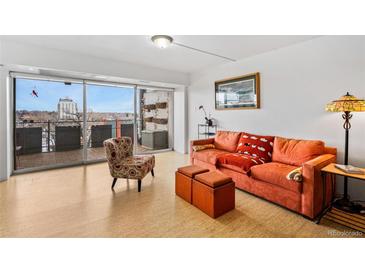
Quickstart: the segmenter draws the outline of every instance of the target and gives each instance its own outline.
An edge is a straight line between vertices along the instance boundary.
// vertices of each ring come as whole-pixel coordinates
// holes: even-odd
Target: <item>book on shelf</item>
[[[353,165],[345,165],[335,164],[335,167],[340,170],[346,173],[352,174],[356,174],[363,175],[365,174],[364,170],[361,169],[357,167],[351,166]]]

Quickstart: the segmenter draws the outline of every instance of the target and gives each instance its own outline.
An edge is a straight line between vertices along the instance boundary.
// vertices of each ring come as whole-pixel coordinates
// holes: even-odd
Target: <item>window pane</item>
[[[98,85],[87,84],[87,134],[88,138],[87,149],[88,160],[94,160],[105,159],[105,154],[103,146],[103,140],[114,137],[127,136],[134,139],[134,88]]]
[[[15,81],[15,141],[15,169],[32,168],[36,167],[53,166],[59,164],[67,164],[80,162],[83,160],[82,145],[82,134],[83,90],[82,84],[74,83],[68,83],[40,80],[22,79],[18,77]]]

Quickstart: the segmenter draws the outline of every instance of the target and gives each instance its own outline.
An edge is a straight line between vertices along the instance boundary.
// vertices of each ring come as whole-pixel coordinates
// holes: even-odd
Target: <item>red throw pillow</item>
[[[253,157],[257,157],[265,162],[267,162],[271,161],[271,157],[272,157],[274,137],[272,136],[265,136],[255,135],[243,132],[241,135],[236,151],[238,153],[246,155]]]
[[[252,166],[264,163],[264,161],[259,159],[258,157],[253,157],[246,155],[235,153],[224,153],[226,154],[221,154],[217,156],[217,164],[219,165],[226,164],[236,166],[240,168],[246,172],[248,172]]]

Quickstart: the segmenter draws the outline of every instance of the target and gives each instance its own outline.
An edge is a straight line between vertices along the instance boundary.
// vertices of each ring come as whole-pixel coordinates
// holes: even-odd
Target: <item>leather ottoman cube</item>
[[[213,218],[216,218],[231,210],[235,208],[235,185],[231,178],[216,171],[212,171],[201,174],[196,175],[193,181],[193,195],[192,202],[194,206],[195,206]]]
[[[192,166],[179,167],[175,174],[175,191],[176,195],[177,195],[185,200],[190,203],[192,202],[192,180],[196,175],[210,171],[207,169],[192,165]]]

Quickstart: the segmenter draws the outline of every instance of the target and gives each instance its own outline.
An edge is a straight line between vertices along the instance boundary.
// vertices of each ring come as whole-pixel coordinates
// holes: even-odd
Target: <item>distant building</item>
[[[75,102],[71,99],[67,97],[65,98],[60,98],[58,104],[58,120],[76,120],[77,118],[78,109],[77,108],[77,103]]]

